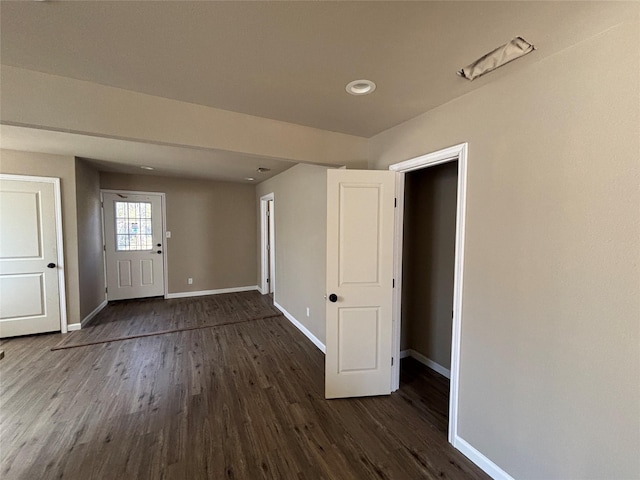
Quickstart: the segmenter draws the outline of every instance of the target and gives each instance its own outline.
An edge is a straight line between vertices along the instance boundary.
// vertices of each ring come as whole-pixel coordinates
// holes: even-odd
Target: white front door
[[[3,178],[0,182],[0,337],[8,337],[61,330],[61,310],[59,292],[59,276],[56,208],[56,179],[47,182],[16,180]]]
[[[107,300],[116,300],[157,296],[164,296],[164,265],[163,196],[159,194],[120,192],[103,192],[106,271],[107,277]]]
[[[327,398],[353,397],[390,394],[391,388],[393,263],[395,172],[385,171],[328,170],[327,201],[327,305],[325,394]]]

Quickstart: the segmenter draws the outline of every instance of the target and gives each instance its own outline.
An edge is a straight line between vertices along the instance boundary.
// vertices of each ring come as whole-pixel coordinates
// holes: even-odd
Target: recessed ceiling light
[[[249,181],[253,181],[256,179],[252,177],[245,177],[245,180]]]
[[[150,170],[154,170],[154,168],[149,166],[140,166],[141,169]]]
[[[376,88],[376,84],[370,80],[362,79],[360,80],[355,80],[347,84],[346,90],[349,94],[356,95],[366,95],[372,93]]]

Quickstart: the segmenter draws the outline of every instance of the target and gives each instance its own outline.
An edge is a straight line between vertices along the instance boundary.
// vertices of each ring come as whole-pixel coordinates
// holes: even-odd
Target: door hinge
[[[397,198],[394,198],[394,208],[397,208]]]
[[[104,204],[101,200],[100,204],[101,202],[101,208],[104,208]]]
[[[392,357],[391,360],[391,366],[395,365],[394,364],[394,357]]]
[[[392,279],[392,288],[395,288],[395,279]]]
[[[108,293],[108,287],[105,287],[105,293]]]
[[[268,277],[266,280],[267,283],[270,283],[270,279]]]
[[[103,245],[103,251],[107,252],[106,251],[106,245]]]

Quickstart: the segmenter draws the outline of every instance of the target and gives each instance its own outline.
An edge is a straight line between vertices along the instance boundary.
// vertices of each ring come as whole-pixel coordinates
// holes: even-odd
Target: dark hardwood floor
[[[323,354],[282,316],[272,317],[273,307],[256,292],[187,299],[120,302],[108,306],[88,329],[66,335],[52,334],[11,339],[1,342],[6,357],[0,362],[0,479],[14,479],[355,479],[488,478],[446,442],[447,381],[416,363],[407,362],[400,391],[386,397],[325,401]],[[117,338],[138,333],[151,333],[187,325],[203,328],[53,351],[56,345]]]
[[[66,335],[54,348],[67,348],[88,343],[101,342],[134,336],[141,336],[176,330],[187,330],[250,321],[267,317],[278,316],[282,313],[273,306],[273,300],[256,292],[247,292],[242,294],[216,295],[202,297],[165,300],[157,298],[111,302],[90,325],[90,327]]]

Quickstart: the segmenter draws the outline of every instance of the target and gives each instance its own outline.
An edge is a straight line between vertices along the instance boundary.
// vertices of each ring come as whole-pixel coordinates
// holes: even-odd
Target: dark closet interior
[[[401,351],[404,358],[401,363],[401,378],[403,382],[424,382],[423,396],[428,399],[428,414],[432,416],[436,424],[446,431],[448,407],[449,385],[447,373],[450,369],[454,276],[458,162],[454,161],[410,172],[405,175],[403,266],[401,335]]]

